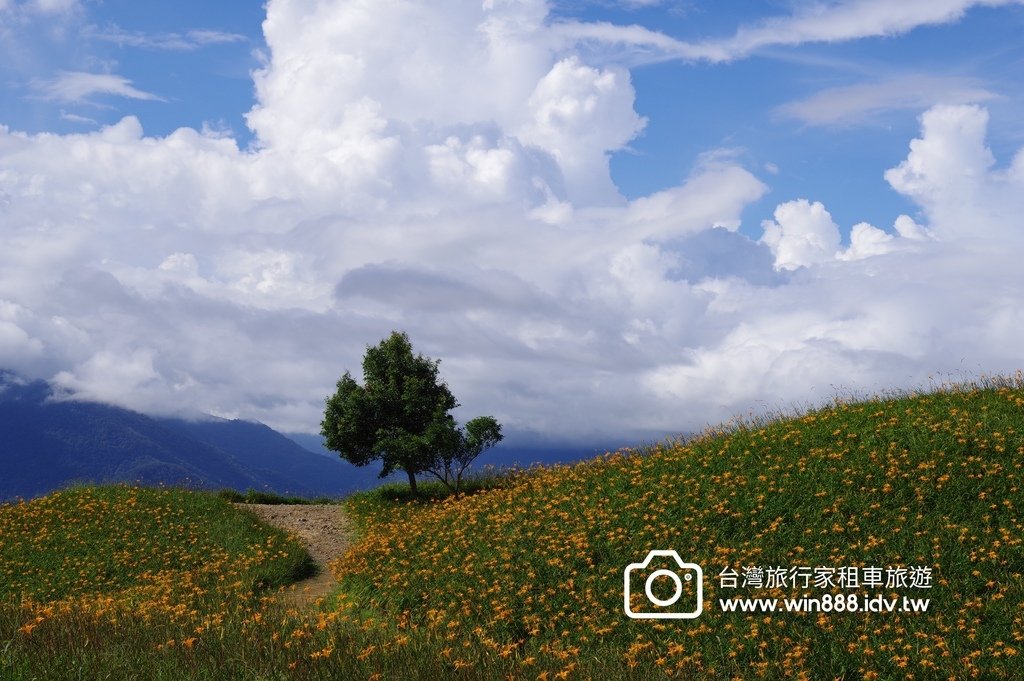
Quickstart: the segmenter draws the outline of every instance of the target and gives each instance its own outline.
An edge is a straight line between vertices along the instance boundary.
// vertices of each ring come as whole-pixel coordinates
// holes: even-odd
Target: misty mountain
[[[259,422],[210,418],[206,420],[194,421],[175,419],[159,419],[158,422],[177,432],[224,451],[243,463],[249,472],[258,476],[284,476],[289,479],[302,481],[316,493],[331,496],[372,487],[382,483],[378,476],[380,465],[375,463],[364,467],[356,467],[342,460],[338,454],[322,447],[318,451],[297,442],[295,435],[284,435]],[[320,442],[319,436],[306,435],[307,442]]]
[[[304,433],[293,433],[289,432],[284,435],[309,451],[332,458],[338,458],[338,453],[326,448],[322,435],[316,435]]]
[[[75,482],[164,484],[206,488],[257,489],[304,496],[337,496],[373,485],[376,470],[358,469],[338,459],[315,454],[263,424],[211,418],[199,421],[153,417],[105,404],[55,399],[51,387],[43,381],[26,381],[12,373],[0,370],[0,500],[41,495]]]

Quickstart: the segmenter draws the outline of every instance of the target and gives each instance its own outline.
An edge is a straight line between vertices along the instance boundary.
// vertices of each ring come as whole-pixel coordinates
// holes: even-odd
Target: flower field
[[[1020,515],[1024,446],[1024,394],[1018,381],[903,398],[839,405],[791,419],[709,433],[688,443],[664,444],[642,453],[620,452],[580,465],[539,470],[506,489],[399,514],[364,500],[368,531],[362,544],[334,568],[354,594],[434,641],[452,670],[487,668],[493,678],[626,678],[989,679],[1024,678],[1024,524]],[[672,549],[705,569],[704,612],[696,619],[631,620],[623,614],[623,569],[653,549]],[[928,588],[902,583],[864,588],[722,588],[719,572],[753,566],[851,569],[927,567]],[[830,594],[929,598],[928,612],[741,613],[720,611],[716,599],[739,596],[778,597]]]
[[[459,498],[396,502],[394,489],[352,496],[347,507],[363,532],[357,544],[332,568],[342,583],[336,596],[307,611],[288,610],[276,597],[277,589],[303,572],[305,556],[293,540],[256,522],[214,495],[128,488],[81,488],[0,510],[0,678],[412,679],[1011,679],[1024,678],[1024,523],[1020,515],[1024,461],[1024,385],[1020,377],[925,394],[843,403],[792,418],[730,426],[697,438],[611,454],[578,465],[535,469],[508,476],[495,488]],[[631,619],[624,614],[624,569],[654,550],[670,550],[703,568],[703,612],[692,619]],[[719,602],[746,598],[783,601],[806,597],[830,604],[815,611],[728,611]],[[870,611],[847,603],[927,601],[927,610]],[[630,594],[631,609],[652,608],[642,578]],[[652,597],[670,601],[663,582],[646,581]]]

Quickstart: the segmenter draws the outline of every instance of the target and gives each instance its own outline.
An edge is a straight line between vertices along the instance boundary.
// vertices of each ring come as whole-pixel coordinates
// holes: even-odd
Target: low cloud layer
[[[548,24],[545,2],[438,1],[427,6],[387,0],[372,4],[271,0],[264,27],[270,52],[255,79],[257,101],[247,117],[257,143],[243,151],[233,141],[184,128],[164,138],[147,137],[134,117],[88,135],[31,135],[0,129],[0,366],[54,380],[78,396],[153,411],[201,411],[262,420],[281,429],[316,431],[325,396],[344,369],[357,371],[364,349],[397,328],[408,331],[418,351],[442,359],[442,372],[470,415],[492,413],[510,428],[576,439],[631,439],[689,430],[739,414],[827,399],[838,390],[920,385],[936,372],[1016,369],[1024,330],[1017,216],[1024,210],[1024,154],[1001,167],[984,144],[988,112],[977,106],[940,106],[926,112],[905,161],[885,174],[891,186],[921,206],[917,220],[895,215],[893,226],[856,225],[845,243],[826,207],[809,197],[781,201],[758,241],[738,233],[745,208],[763,197],[770,185],[725,154],[707,154],[681,185],[629,202],[619,194],[609,173],[608,154],[625,148],[643,128],[627,68],[579,56],[562,26]]]

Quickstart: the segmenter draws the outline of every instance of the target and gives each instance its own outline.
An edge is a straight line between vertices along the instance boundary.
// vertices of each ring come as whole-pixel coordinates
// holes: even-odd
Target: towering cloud
[[[1024,236],[1019,217],[1024,204],[1024,153],[1018,153],[1008,168],[997,170],[995,160],[985,141],[989,116],[986,110],[977,106],[936,106],[921,117],[922,135],[911,142],[909,155],[899,166],[888,171],[885,177],[896,190],[911,197],[925,210],[933,229],[938,235],[953,239],[991,239],[1018,241]]]
[[[472,413],[493,413],[512,430],[531,429],[558,436],[639,438],[686,430],[751,409],[823,398],[836,387],[910,384],[952,367],[1011,369],[1024,329],[1018,305],[1024,284],[1006,244],[1016,239],[1021,161],[999,170],[984,142],[986,112],[976,107],[940,107],[927,112],[906,161],[886,175],[892,186],[921,205],[924,225],[901,215],[890,231],[858,224],[848,245],[823,204],[784,196],[758,242],[738,232],[744,210],[769,188],[728,154],[707,154],[681,184],[630,202],[619,194],[609,170],[608,157],[643,131],[629,71],[614,60],[619,44],[595,59],[609,27],[553,24],[541,0],[441,0],[437,2],[270,0],[264,27],[269,51],[255,78],[257,100],[247,118],[257,138],[252,148],[186,128],[152,138],[132,116],[93,134],[31,136],[0,127],[0,365],[59,382],[72,394],[148,410],[194,410],[258,419],[291,430],[316,430],[324,398],[343,369],[356,369],[365,347],[396,329],[407,330],[420,351],[443,359],[442,372]]]

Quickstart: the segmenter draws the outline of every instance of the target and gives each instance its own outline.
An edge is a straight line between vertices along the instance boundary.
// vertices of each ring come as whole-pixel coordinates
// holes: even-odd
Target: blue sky
[[[925,106],[954,89],[976,91],[991,110],[1001,114],[988,142],[999,157],[1008,158],[1024,139],[1024,126],[1014,114],[1021,105],[1018,86],[1024,76],[1024,7],[971,8],[960,21],[921,27],[898,36],[875,36],[850,41],[773,47],[725,64],[668,60],[635,65],[632,72],[637,112],[649,120],[643,132],[625,150],[612,155],[612,176],[625,197],[634,198],[678,184],[690,171],[696,157],[712,149],[731,148],[751,167],[771,167],[771,192],[745,214],[755,226],[779,200],[802,197],[823,201],[844,230],[862,220],[883,224],[914,206],[887,186],[880,170],[900,161]],[[226,1],[212,5],[189,0],[171,5],[106,0],[86,3],[54,25],[48,20],[14,27],[20,58],[5,62],[5,87],[0,93],[4,125],[27,132],[79,132],[115,122],[127,114],[137,115],[148,135],[165,135],[182,126],[228,131],[243,147],[254,141],[243,117],[255,101],[251,74],[267,51],[261,27],[266,12],[258,3]],[[551,4],[550,20],[640,25],[686,42],[730,37],[738,28],[785,16],[802,6],[792,2],[595,2],[570,0]],[[902,103],[896,91],[881,93],[871,109],[850,111],[848,119],[810,122],[788,113],[786,107],[840,87],[876,86],[902,78],[911,84],[932,77],[929,93]],[[97,93],[78,101],[41,100],[37,84],[51,81],[61,72],[113,73],[159,99],[141,100]]]
[[[687,430],[751,410],[820,401],[836,386],[867,390],[916,385],[939,373],[1014,370],[1013,345],[1024,339],[1020,277],[997,266],[1019,244],[1017,151],[1023,146],[1024,4],[1007,0],[768,2],[446,0],[430,3],[289,0],[168,4],[81,0],[0,0],[0,202],[0,235],[7,254],[0,270],[0,365],[59,382],[72,394],[158,412],[188,409],[259,419],[289,430],[315,430],[322,396],[342,370],[356,368],[363,347],[402,327],[426,353],[444,358],[465,408],[497,414],[516,427],[557,438],[647,437]]]
[[[649,119],[646,129],[625,152],[615,154],[611,172],[623,194],[634,198],[675,184],[688,173],[695,157],[711,148],[733,147],[745,154],[746,163],[772,164],[784,171],[772,181],[773,195],[814,197],[825,202],[846,227],[861,219],[881,220],[911,207],[887,188],[878,169],[901,159],[900,142],[914,135],[923,100],[912,106],[889,100],[836,125],[813,124],[785,114],[785,107],[826,90],[907,78],[961,79],[960,87],[987,91],[1000,100],[996,108],[1006,113],[1000,135],[989,139],[994,148],[1010,154],[1024,135],[1012,112],[1021,104],[1016,93],[1024,68],[1024,8],[973,8],[960,22],[920,28],[898,37],[873,37],[851,42],[770,49],[749,58],[723,64],[697,64],[673,61],[637,66],[633,72],[638,112]],[[252,73],[266,49],[261,30],[263,7],[247,2],[202,3],[185,1],[172,6],[109,1],[88,4],[63,36],[53,36],[52,27],[35,26],[34,51],[28,62],[11,69],[4,95],[5,124],[20,130],[74,132],[90,126],[87,121],[66,120],[67,115],[92,119],[101,124],[111,124],[127,113],[138,115],[148,134],[163,135],[185,125],[199,129],[204,124],[231,132],[242,146],[253,141],[242,115],[253,105]],[[685,41],[726,37],[742,26],[786,14],[792,3],[652,3],[646,7],[626,3],[566,2],[553,5],[551,19],[639,24]],[[95,65],[102,72],[113,72],[162,99],[153,101],[119,101],[108,96],[58,105],[33,98],[32,82],[45,81],[57,70],[77,70],[82,63]],[[869,191],[880,205],[866,213],[860,197]],[[840,175],[831,168],[838,161],[848,170]],[[196,32],[209,32],[208,44]],[[940,82],[933,99],[941,101]]]
[[[79,132],[95,125],[87,120],[68,120],[67,116],[91,119],[98,124],[112,124],[128,113],[137,115],[151,134],[166,134],[181,126],[226,125],[243,140],[249,138],[242,115],[253,103],[251,71],[259,65],[257,52],[263,44],[260,26],[265,13],[258,3],[239,2],[207,3],[188,1],[172,4],[108,1],[83,3],[68,12],[7,20],[5,41],[18,58],[4,59],[2,100],[6,125],[25,131]],[[96,92],[77,101],[45,99],[37,85],[54,81],[61,72],[83,72],[116,75],[127,80],[137,89],[160,99],[141,100]]]

